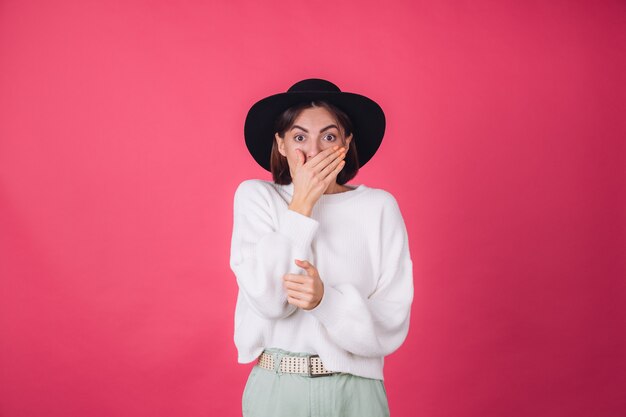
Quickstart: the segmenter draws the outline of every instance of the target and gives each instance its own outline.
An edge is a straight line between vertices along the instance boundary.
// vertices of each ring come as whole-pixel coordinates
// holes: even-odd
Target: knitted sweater
[[[261,179],[248,179],[239,184],[234,195],[234,214],[230,266],[236,277],[239,289],[235,312],[234,342],[238,350],[238,363],[251,363],[267,348],[275,347],[290,351],[318,354],[327,369],[370,378],[383,379],[384,357],[398,349],[408,334],[413,291],[412,263],[405,224],[396,200],[389,192],[364,185],[352,186],[352,190],[334,194],[323,194],[314,206],[310,217],[288,209],[293,192],[293,183],[283,186]],[[310,311],[288,303],[282,277],[286,273],[306,274],[305,270],[295,264],[294,259],[307,260],[316,267],[324,286],[324,294],[319,304]]]

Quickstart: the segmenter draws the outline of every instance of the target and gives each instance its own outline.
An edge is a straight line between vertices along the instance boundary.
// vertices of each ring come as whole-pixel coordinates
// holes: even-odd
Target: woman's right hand
[[[296,149],[298,157],[298,161],[296,165],[292,170],[292,181],[294,185],[292,200],[288,208],[305,215],[310,216],[313,207],[320,197],[331,184],[335,182],[337,176],[345,164],[344,158],[346,154],[345,147],[338,148],[330,147],[305,162],[305,155],[301,149]]]

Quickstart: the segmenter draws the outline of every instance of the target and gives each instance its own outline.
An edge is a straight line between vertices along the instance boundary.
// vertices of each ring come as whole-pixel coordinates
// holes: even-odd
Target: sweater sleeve
[[[269,189],[257,180],[244,180],[235,191],[234,201],[233,230],[231,243],[230,266],[236,277],[239,288],[252,310],[258,315],[267,319],[277,319],[287,317],[298,308],[287,302],[287,295],[283,285],[283,275],[287,273],[302,273],[302,269],[295,264],[294,259],[311,260],[311,244],[319,225],[318,221],[289,209],[275,207]]]
[[[414,294],[412,264],[409,249],[406,227],[396,200],[392,195],[383,212],[381,226],[381,271],[376,288],[369,296],[364,297],[353,284],[343,283],[332,286],[324,283],[324,294],[319,304],[308,312],[316,317],[326,329],[331,339],[341,348],[354,354],[366,357],[379,357],[388,355],[397,350],[404,341],[408,333],[411,306]]]

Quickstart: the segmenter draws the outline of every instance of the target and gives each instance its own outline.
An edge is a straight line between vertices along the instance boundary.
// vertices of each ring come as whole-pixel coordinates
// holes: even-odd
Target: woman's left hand
[[[305,260],[303,261],[296,259],[295,263],[302,268],[306,270],[307,275],[297,274],[285,274],[283,277],[283,286],[287,293],[289,303],[306,310],[310,310],[316,307],[320,302],[324,293],[324,286],[317,270],[312,264]]]

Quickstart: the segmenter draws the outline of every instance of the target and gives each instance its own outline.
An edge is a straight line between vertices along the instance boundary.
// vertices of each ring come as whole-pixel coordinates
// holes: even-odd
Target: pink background
[[[285,90],[301,78],[328,78],[343,90],[365,94],[379,102],[387,114],[388,128],[379,152],[351,183],[387,189],[398,198],[408,229],[415,276],[415,296],[409,335],[403,347],[386,358],[385,376],[392,416],[456,417],[475,416],[626,416],[626,230],[626,4],[622,1],[311,1],[168,1],[0,1],[0,416],[240,416],[242,391],[252,364],[238,365],[232,335],[237,285],[229,266],[233,190],[243,179],[271,177],[253,162],[242,141],[245,112],[257,99]]]

